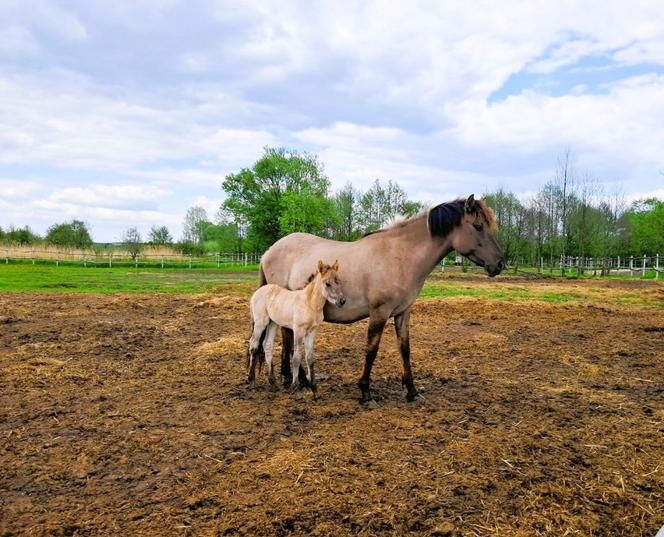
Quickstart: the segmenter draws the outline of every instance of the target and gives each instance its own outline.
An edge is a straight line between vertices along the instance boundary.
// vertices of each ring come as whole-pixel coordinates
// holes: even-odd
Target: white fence
[[[261,253],[212,253],[201,256],[196,256],[185,254],[143,253],[133,256],[126,252],[89,252],[58,250],[30,250],[23,248],[15,248],[8,247],[0,249],[0,258],[6,265],[13,261],[40,263],[53,263],[58,266],[62,263],[86,266],[132,266],[136,267],[143,266],[161,267],[174,266],[193,268],[197,266],[202,267],[246,266],[260,262]]]
[[[660,254],[653,256],[631,256],[611,258],[597,258],[589,257],[561,256],[560,261],[560,267],[561,271],[568,269],[576,269],[577,274],[590,273],[602,275],[617,274],[629,274],[631,278],[635,276],[645,277],[649,272],[654,271],[655,279],[659,279],[660,274],[663,270],[662,265],[664,259],[660,259]]]

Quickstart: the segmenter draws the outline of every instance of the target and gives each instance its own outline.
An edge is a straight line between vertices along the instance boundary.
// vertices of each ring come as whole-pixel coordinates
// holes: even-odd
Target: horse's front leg
[[[316,330],[315,328],[308,332],[304,338],[305,354],[305,358],[307,365],[307,380],[315,398],[317,390],[315,378],[314,364],[315,360],[314,345]]]
[[[407,393],[406,397],[408,401],[414,401],[417,395],[417,391],[414,384],[410,360],[409,325],[409,322],[411,309],[409,308],[394,318],[395,330],[399,345],[403,366],[402,384],[407,388]]]
[[[368,331],[367,344],[364,368],[363,373],[358,383],[362,393],[361,400],[362,404],[371,401],[370,388],[372,366],[377,354],[383,330],[389,316],[389,314],[385,314],[379,310],[372,310],[370,313]]]
[[[282,333],[281,369],[281,375],[284,386],[287,387],[291,384],[293,379],[291,371],[291,362],[290,357],[293,350],[293,331],[288,328],[282,327],[281,333]]]

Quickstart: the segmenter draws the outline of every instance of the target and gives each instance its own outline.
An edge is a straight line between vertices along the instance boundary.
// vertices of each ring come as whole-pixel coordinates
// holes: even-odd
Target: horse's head
[[[494,214],[491,208],[487,206],[484,200],[476,201],[472,195],[465,200],[464,211],[460,224],[450,234],[453,248],[476,264],[483,267],[491,278],[497,275],[505,268],[505,259],[502,252],[495,239],[494,233],[497,227]]]
[[[339,264],[337,259],[332,266],[324,264],[322,260],[318,260],[318,269],[322,282],[323,295],[326,299],[328,301],[338,307],[342,307],[345,304],[346,300],[341,287],[338,275]]]

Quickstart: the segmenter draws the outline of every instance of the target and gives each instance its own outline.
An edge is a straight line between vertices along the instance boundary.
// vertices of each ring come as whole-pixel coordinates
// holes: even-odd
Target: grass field
[[[19,264],[0,265],[0,292],[48,291],[52,292],[141,293],[201,293],[222,289],[226,293],[235,291],[248,296],[254,288],[258,279],[257,266],[234,266],[218,269],[175,269],[119,267],[110,268],[86,268],[78,266],[66,266]],[[558,278],[527,278],[507,275],[491,280],[480,274],[457,274],[434,272],[428,279],[421,293],[422,298],[478,297],[512,301],[532,300],[557,303],[579,302],[664,307],[664,285],[642,280],[624,281],[592,279],[565,280]]]
[[[219,269],[138,268],[126,267],[102,268],[87,268],[79,266],[63,265],[59,266],[51,265],[9,264],[0,266],[0,291],[96,292],[101,293],[129,292],[134,293],[198,293],[208,291],[220,285],[255,282],[257,278],[257,266],[230,266]]]

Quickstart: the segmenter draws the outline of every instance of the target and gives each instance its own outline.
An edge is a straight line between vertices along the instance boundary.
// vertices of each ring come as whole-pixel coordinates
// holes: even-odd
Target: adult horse
[[[289,289],[299,289],[305,286],[319,259],[329,264],[338,259],[341,267],[339,276],[346,299],[344,308],[339,309],[327,304],[324,310],[324,321],[336,323],[350,323],[369,317],[369,324],[364,369],[358,384],[362,392],[362,403],[370,400],[371,371],[386,322],[393,316],[403,364],[403,384],[407,390],[407,400],[412,401],[418,395],[414,385],[410,361],[409,320],[411,309],[428,275],[440,260],[454,249],[478,265],[483,266],[491,278],[500,273],[505,266],[504,257],[493,235],[496,225],[493,211],[482,201],[476,201],[472,195],[465,200],[461,199],[438,205],[411,218],[396,223],[385,229],[371,233],[354,242],[338,242],[303,233],[295,233],[278,240],[262,257],[260,271],[260,284],[273,283]],[[290,358],[293,342],[292,330],[282,330],[282,375],[290,383]]]

